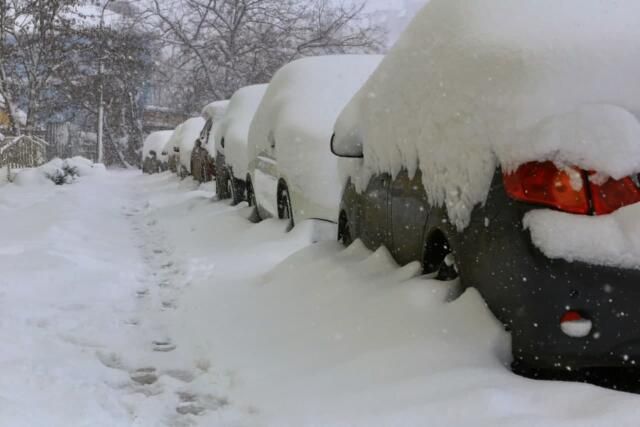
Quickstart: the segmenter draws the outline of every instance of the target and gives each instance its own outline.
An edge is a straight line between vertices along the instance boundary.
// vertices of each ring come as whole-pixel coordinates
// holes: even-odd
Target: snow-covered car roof
[[[382,56],[374,55],[336,55],[304,58],[285,65],[273,77],[252,121],[249,132],[249,156],[252,160],[263,151],[270,149],[271,141],[276,141],[275,153],[277,158],[279,172],[289,181],[289,185],[298,186],[299,191],[323,206],[333,206],[340,192],[337,176],[337,161],[328,148],[337,115],[380,63]]]
[[[162,153],[173,133],[173,131],[156,131],[158,132],[153,132],[146,137],[143,143],[142,156],[143,160],[148,157],[151,150],[155,151],[158,158],[162,157]]]
[[[179,147],[180,151],[180,163],[188,170],[190,170],[191,156],[195,143],[199,136],[205,121],[202,117],[195,117],[187,120],[178,126],[173,132],[165,148],[169,153],[170,156],[174,147]]]
[[[599,0],[494,0],[487,2],[472,0],[432,0],[417,16],[370,79],[349,104],[337,121],[335,142],[340,151],[357,153],[363,141],[365,157],[361,168],[345,167],[343,175],[351,175],[360,189],[373,173],[385,171],[395,174],[404,167],[412,174],[420,164],[423,173],[423,182],[432,203],[446,203],[451,220],[461,229],[467,224],[473,207],[485,200],[497,161],[506,169],[512,169],[527,161],[544,160],[573,164],[618,178],[640,171],[640,126],[636,118],[640,111],[640,49],[639,2],[632,0],[610,2]]]
[[[244,87],[235,92],[231,99],[226,113],[215,130],[215,135],[216,147],[221,150],[220,143],[223,137],[225,140],[225,146],[224,150],[226,163],[232,166],[233,173],[237,178],[245,179],[248,171],[249,160],[247,151],[249,128],[256,111],[269,85],[263,84]]]

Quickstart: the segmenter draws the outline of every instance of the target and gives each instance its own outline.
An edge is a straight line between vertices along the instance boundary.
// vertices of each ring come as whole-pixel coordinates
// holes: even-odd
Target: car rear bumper
[[[462,234],[458,257],[464,285],[477,287],[493,312],[511,330],[514,361],[536,368],[572,370],[597,367],[640,367],[640,270],[626,269],[548,258],[533,245],[529,232],[522,227],[522,219],[527,211],[537,208],[509,200],[499,184],[494,186],[485,205],[475,211],[470,225]],[[583,337],[572,337],[563,332],[560,320],[567,311],[576,311],[593,323],[589,334]]]

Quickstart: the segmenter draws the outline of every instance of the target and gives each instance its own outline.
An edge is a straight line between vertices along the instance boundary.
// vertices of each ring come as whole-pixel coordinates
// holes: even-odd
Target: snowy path
[[[183,425],[183,414],[202,412],[195,395],[174,393],[175,389],[192,380],[200,369],[191,363],[177,362],[170,354],[175,348],[162,322],[161,312],[173,308],[173,277],[181,271],[171,263],[170,251],[160,237],[151,232],[153,225],[142,218],[144,204],[133,184],[137,173],[110,173],[105,175],[83,178],[73,185],[63,186],[3,187],[0,191],[0,272],[0,337],[5,345],[0,353],[0,426],[128,426]]]
[[[398,268],[384,249],[372,253],[356,243],[344,251],[333,239],[333,225],[309,221],[286,233],[287,223],[271,219],[254,225],[248,221],[250,209],[215,201],[212,188],[166,174],[150,177],[128,172],[111,172],[64,186],[0,186],[0,338],[5,345],[0,353],[0,426],[349,426],[427,425],[432,426],[637,426],[639,397],[587,385],[530,381],[509,373],[509,339],[487,310],[476,292],[470,290],[453,302],[447,302],[450,286],[420,277],[417,264]]]

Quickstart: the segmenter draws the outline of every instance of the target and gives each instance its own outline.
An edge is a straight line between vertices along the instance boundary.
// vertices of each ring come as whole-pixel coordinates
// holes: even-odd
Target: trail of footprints
[[[177,300],[179,289],[176,285],[182,272],[175,264],[165,242],[165,238],[156,227],[157,223],[155,219],[145,219],[144,209],[123,207],[123,215],[130,219],[133,230],[141,242],[138,246],[148,267],[149,274],[140,279],[141,285],[136,291],[134,296],[143,305],[155,304],[152,308],[162,311],[177,309]],[[184,369],[165,369],[161,371],[152,366],[133,368],[128,367],[117,354],[98,352],[97,356],[101,363],[110,368],[128,372],[130,383],[124,386],[148,396],[154,396],[164,393],[161,378],[166,376],[186,384],[193,382],[197,377],[205,372],[199,365],[192,370]],[[227,398],[184,390],[176,391],[178,403],[175,410],[177,416],[200,416],[208,411],[215,411],[227,406],[229,402]],[[163,337],[151,340],[147,349],[159,357],[164,353],[170,353],[178,347],[169,338]],[[125,322],[132,326],[140,326],[141,320],[137,318],[131,318]]]

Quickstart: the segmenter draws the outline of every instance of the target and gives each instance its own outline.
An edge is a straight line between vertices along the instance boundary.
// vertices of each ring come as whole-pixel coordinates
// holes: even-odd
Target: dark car
[[[199,136],[195,143],[191,156],[191,174],[195,180],[202,183],[212,181],[215,176],[215,165],[208,152],[205,147],[206,144],[204,142],[208,141],[210,135],[213,127],[213,118],[207,118],[204,126],[200,132]]]
[[[527,374],[571,372],[607,368],[636,367],[640,362],[640,264],[635,249],[639,236],[632,237],[640,195],[636,175],[640,170],[640,89],[629,93],[639,68],[623,60],[638,53],[635,30],[612,36],[622,21],[628,24],[636,3],[624,1],[602,11],[600,1],[562,2],[581,6],[576,13],[559,15],[533,1],[480,3],[469,0],[431,0],[338,119],[331,145],[340,162],[345,184],[339,215],[338,237],[346,244],[360,238],[370,250],[385,245],[400,265],[419,260],[426,272],[441,280],[459,279],[459,290],[476,287],[495,316],[511,331],[514,369]],[[502,22],[520,22],[518,26],[502,26]],[[465,23],[459,26],[441,24],[448,21]],[[580,29],[566,33],[568,27]]]
[[[474,209],[469,226],[461,233],[450,222],[445,208],[431,205],[422,184],[421,170],[411,178],[405,169],[396,178],[383,174],[372,177],[365,191],[358,193],[352,183],[346,185],[340,209],[338,238],[346,245],[359,238],[372,250],[384,244],[401,265],[417,260],[422,262],[425,274],[432,273],[439,280],[460,279],[461,287],[477,287],[494,314],[512,332],[512,345],[515,367],[520,370],[573,369],[609,366],[635,366],[636,360],[640,360],[640,341],[636,337],[640,309],[636,301],[640,300],[640,289],[634,284],[640,281],[640,271],[548,258],[533,245],[529,233],[523,226],[523,218],[528,211],[547,205],[563,210],[573,210],[572,206],[564,205],[563,197],[568,197],[571,205],[575,197],[567,176],[550,162],[525,164],[515,173],[506,175],[497,169],[485,204]],[[607,191],[593,191],[587,214],[595,214],[595,194],[611,206],[640,202],[640,192],[631,179],[609,182]],[[545,194],[544,200],[526,196],[522,188],[528,189],[526,193]]]

